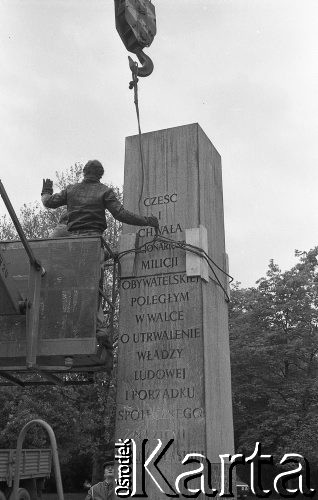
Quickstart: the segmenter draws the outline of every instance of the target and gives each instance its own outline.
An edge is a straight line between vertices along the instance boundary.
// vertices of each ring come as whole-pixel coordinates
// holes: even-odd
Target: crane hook
[[[138,66],[138,64],[129,56],[128,55],[129,62],[129,66],[132,72],[136,74],[137,76],[144,77],[148,76],[153,72],[154,66],[154,65],[150,57],[143,52],[143,50],[139,49],[135,51],[134,52],[138,58],[142,66]]]

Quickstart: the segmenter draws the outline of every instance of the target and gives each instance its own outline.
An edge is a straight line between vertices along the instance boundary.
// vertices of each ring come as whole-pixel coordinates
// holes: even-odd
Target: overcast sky
[[[318,1],[313,0],[154,0],[157,19],[157,34],[153,43],[146,51],[154,61],[155,69],[151,76],[140,81],[140,107],[143,132],[198,122],[222,156],[227,250],[229,254],[231,274],[245,286],[252,286],[266,271],[271,257],[285,270],[295,263],[294,249],[308,250],[318,243],[317,191],[318,127]],[[115,29],[113,0],[0,0],[0,111],[1,162],[0,176],[16,209],[39,198],[43,177],[54,177],[55,171],[92,158],[101,160],[107,172],[105,180],[122,187],[124,162],[124,138],[137,132],[133,95],[128,86],[130,79],[126,50]],[[0,215],[6,212],[0,199]]]

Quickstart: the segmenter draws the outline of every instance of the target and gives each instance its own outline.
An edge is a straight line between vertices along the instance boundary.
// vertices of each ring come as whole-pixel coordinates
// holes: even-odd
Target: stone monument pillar
[[[145,215],[157,215],[160,225],[159,238],[155,239],[154,228],[124,226],[120,250],[136,249],[136,253],[128,253],[121,260],[121,288],[119,332],[117,413],[116,418],[116,440],[131,438],[137,443],[137,461],[142,460],[142,439],[149,439],[147,457],[161,438],[163,448],[170,440],[174,439],[157,466],[175,490],[175,481],[178,475],[192,468],[181,463],[187,453],[199,453],[207,457],[212,465],[212,487],[220,491],[220,454],[233,454],[233,433],[227,300],[228,278],[222,271],[228,269],[225,248],[221,164],[219,154],[198,124],[192,124],[143,134],[144,170],[141,165],[138,136],[128,137],[126,141],[124,192],[124,204],[127,209]],[[156,481],[146,471],[145,476],[146,493],[151,500],[168,498],[165,493],[174,494],[151,463],[151,472]],[[202,255],[188,252],[178,246],[175,242],[185,242],[205,250],[214,262],[211,269]],[[198,481],[192,480],[188,486],[194,488]],[[142,480],[138,467],[138,482]]]

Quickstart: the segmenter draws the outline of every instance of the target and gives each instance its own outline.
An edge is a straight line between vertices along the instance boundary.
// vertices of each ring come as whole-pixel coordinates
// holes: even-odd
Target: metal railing
[[[29,429],[33,426],[38,424],[45,428],[48,434],[50,441],[52,451],[53,461],[56,483],[57,490],[58,500],[64,500],[64,496],[61,477],[57,446],[55,435],[53,430],[49,424],[43,420],[39,419],[34,419],[26,424],[22,429],[19,434],[17,442],[16,454],[15,469],[13,490],[10,496],[10,500],[18,500],[18,495],[20,476],[20,467],[22,451],[22,446],[26,435]]]

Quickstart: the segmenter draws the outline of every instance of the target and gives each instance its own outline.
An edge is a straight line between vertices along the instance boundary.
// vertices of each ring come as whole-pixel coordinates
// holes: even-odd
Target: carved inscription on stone
[[[204,450],[204,438],[205,428],[202,367],[203,363],[202,311],[201,278],[194,276],[187,276],[185,272],[185,250],[176,247],[176,242],[184,239],[184,222],[170,222],[173,217],[172,211],[179,202],[178,192],[152,194],[143,199],[144,206],[150,207],[153,214],[158,216],[160,223],[159,235],[166,238],[155,240],[153,228],[142,228],[138,230],[139,243],[143,250],[135,258],[136,273],[134,277],[125,277],[121,279],[121,309],[126,311],[121,316],[119,343],[121,390],[118,400],[117,411],[117,435],[123,438],[128,437],[138,440],[145,439],[154,440],[160,438],[165,442],[174,437],[175,443],[169,460],[176,460],[182,450],[197,451]],[[166,210],[164,214],[161,209],[163,205]]]

